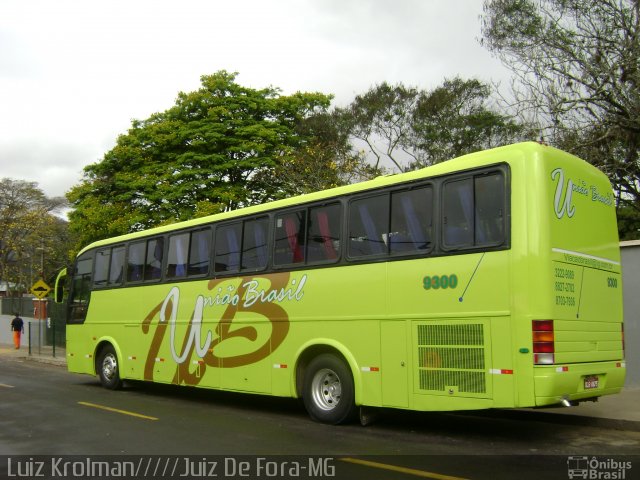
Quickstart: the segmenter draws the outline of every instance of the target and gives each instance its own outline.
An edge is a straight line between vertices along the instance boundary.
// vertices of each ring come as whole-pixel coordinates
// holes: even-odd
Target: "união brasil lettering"
[[[178,312],[181,299],[180,289],[176,286],[172,287],[162,302],[149,312],[143,321],[142,328],[144,334],[150,333],[153,320],[158,319],[145,365],[144,379],[153,380],[155,360],[169,328],[171,356],[177,365],[173,383],[183,382],[192,385],[198,384],[208,366],[216,368],[230,368],[255,363],[265,358],[283,342],[289,330],[289,316],[281,304],[302,301],[308,275],[291,279],[289,272],[255,277],[246,277],[235,279],[217,279],[209,281],[207,289],[213,294],[207,295],[198,295],[195,299],[192,315],[181,343],[177,332]],[[243,325],[233,329],[233,321],[236,315],[245,312],[264,317],[271,325],[271,335],[260,343],[256,327]],[[233,338],[244,338],[250,342],[252,350],[231,356],[218,356],[215,348],[222,343]],[[206,319],[206,309],[218,306],[226,307],[220,318]],[[195,354],[200,360],[198,374],[189,370],[189,360]],[[260,286],[268,282],[270,287]],[[212,328],[207,328],[205,324],[210,324]]]
[[[599,190],[597,186],[593,185],[588,186],[584,180],[578,180],[574,182],[572,178],[567,178],[565,183],[565,174],[563,168],[557,168],[552,171],[551,176],[552,181],[557,181],[554,199],[554,211],[557,218],[560,219],[564,217],[571,218],[576,214],[576,207],[573,203],[573,194],[575,193],[591,199],[592,202],[597,202],[610,207],[614,204],[613,197],[613,193],[608,191],[603,192]]]

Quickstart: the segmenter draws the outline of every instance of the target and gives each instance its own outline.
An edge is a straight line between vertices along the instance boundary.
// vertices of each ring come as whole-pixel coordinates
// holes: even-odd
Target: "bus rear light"
[[[532,323],[533,331],[539,332],[544,331],[549,332],[553,332],[554,330],[553,324],[553,320],[533,320]]]
[[[553,353],[555,352],[554,343],[552,342],[535,342],[534,345],[534,353]]]
[[[552,365],[555,363],[554,354],[552,353],[535,353],[534,356],[534,363],[537,365]]]
[[[534,358],[534,363],[541,365],[550,365],[555,363],[554,352],[555,354],[555,342],[553,320],[532,320],[532,327],[533,348]]]
[[[539,343],[549,342],[552,343],[554,342],[554,336],[553,332],[544,331],[540,332],[541,331],[534,331],[533,334],[533,340],[534,344]]]

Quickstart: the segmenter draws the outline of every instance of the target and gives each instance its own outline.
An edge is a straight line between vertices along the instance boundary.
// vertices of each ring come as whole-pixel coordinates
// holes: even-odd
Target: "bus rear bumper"
[[[626,369],[624,361],[612,361],[610,362],[599,362],[578,364],[538,366],[534,369],[535,406],[544,406],[555,405],[569,402],[574,403],[582,400],[593,399],[600,396],[619,393],[624,385]]]

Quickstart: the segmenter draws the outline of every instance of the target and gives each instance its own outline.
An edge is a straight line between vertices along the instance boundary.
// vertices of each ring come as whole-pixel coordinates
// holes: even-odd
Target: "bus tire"
[[[122,385],[122,381],[119,372],[119,364],[117,355],[113,346],[109,344],[102,348],[99,355],[96,367],[102,386],[108,389],[113,390],[119,389]]]
[[[336,425],[347,422],[355,416],[356,409],[355,404],[355,391],[352,373],[348,366],[343,360],[332,354],[326,353],[316,357],[310,362],[305,371],[303,387],[303,400],[306,409],[312,419],[319,422]]]

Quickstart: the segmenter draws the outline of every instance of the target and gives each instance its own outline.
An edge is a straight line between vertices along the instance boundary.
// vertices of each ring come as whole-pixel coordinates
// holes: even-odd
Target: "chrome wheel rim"
[[[114,354],[108,353],[104,358],[102,364],[102,371],[103,377],[109,381],[113,380],[117,373],[117,360]]]
[[[334,371],[329,369],[321,369],[314,375],[311,387],[312,395],[314,403],[321,409],[325,411],[329,411],[336,408],[340,401],[342,388],[340,379]]]

